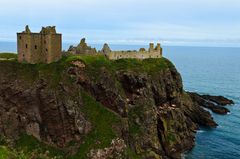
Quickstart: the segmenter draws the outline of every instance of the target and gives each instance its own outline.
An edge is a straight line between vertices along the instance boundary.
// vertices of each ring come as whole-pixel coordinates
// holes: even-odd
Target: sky
[[[68,43],[78,43],[81,38],[85,37],[89,43],[96,44],[106,43],[115,44],[147,44],[150,42],[160,42],[164,45],[184,45],[217,46],[240,46],[240,0],[146,0],[0,0],[0,41],[16,41],[16,32],[20,32],[24,30],[24,26],[28,24],[32,32],[39,32],[42,26],[54,25],[59,33],[63,33],[63,42]]]

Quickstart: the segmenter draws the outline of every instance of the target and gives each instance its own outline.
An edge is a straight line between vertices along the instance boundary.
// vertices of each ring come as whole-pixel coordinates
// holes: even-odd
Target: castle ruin
[[[20,33],[17,33],[17,40],[18,60],[20,62],[25,62],[33,64],[38,63],[49,63],[54,62],[58,60],[62,57],[62,35],[57,33],[56,32],[55,26],[51,27],[51,26],[46,27],[42,27],[42,29],[40,33],[32,33],[29,28],[30,27],[26,26],[24,31]]]
[[[154,49],[154,44],[152,43],[149,44],[149,49],[147,50],[144,48],[140,48],[139,51],[134,51],[136,50],[130,51],[112,51],[107,44],[104,44],[104,46],[100,53],[102,53],[108,57],[109,59],[113,60],[129,58],[141,59],[152,58],[161,58],[162,56],[162,48],[159,42],[155,48]]]
[[[72,53],[73,54],[85,54],[90,55],[97,54],[97,50],[94,48],[93,48],[86,43],[86,39],[84,38],[82,39],[81,39],[80,43],[76,46],[71,45],[68,50],[68,52]]]

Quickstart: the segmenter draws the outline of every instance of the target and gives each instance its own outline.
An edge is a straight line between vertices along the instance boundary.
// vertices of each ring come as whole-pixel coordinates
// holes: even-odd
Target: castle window
[[[46,40],[44,40],[44,44],[46,44]]]
[[[28,47],[27,43],[26,45],[25,45],[27,49]]]
[[[48,52],[48,49],[46,49],[46,52]]]
[[[21,36],[18,38],[21,39]]]
[[[37,45],[35,45],[35,49],[37,49]]]

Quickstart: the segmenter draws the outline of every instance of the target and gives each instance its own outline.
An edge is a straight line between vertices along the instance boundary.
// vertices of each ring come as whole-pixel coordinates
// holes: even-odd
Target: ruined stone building
[[[129,58],[143,59],[150,58],[161,58],[162,56],[162,48],[159,42],[155,48],[153,43],[150,43],[149,49],[147,50],[144,48],[140,48],[139,51],[134,51],[136,50],[130,51],[111,51],[111,50],[107,44],[104,44],[104,46],[100,53],[102,53],[108,57],[109,59],[113,60]]]
[[[112,51],[108,45],[109,44],[104,44],[103,48],[100,51],[96,52],[98,51],[94,48],[91,48],[93,47],[87,45],[86,40],[84,37],[77,46],[75,46],[71,45],[68,50],[68,53],[75,54],[92,55],[94,55],[92,56],[101,54],[105,55],[108,59],[113,60],[129,58],[143,59],[150,58],[161,58],[162,56],[162,48],[159,42],[155,48],[154,45],[153,43],[150,43],[149,48],[147,51],[145,48],[140,48],[139,51],[134,50],[126,51]]]
[[[76,46],[71,45],[68,50],[68,52],[72,53],[73,54],[85,54],[92,55],[97,53],[97,51],[94,47],[93,49],[92,47],[87,45],[86,40],[84,37],[83,39],[81,39],[80,43]]]
[[[18,33],[17,34],[17,40],[18,60],[20,62],[25,62],[33,64],[38,63],[50,63],[59,60],[62,56],[62,35],[57,33],[56,34],[55,26],[51,27],[51,26],[46,27],[42,27],[42,29],[40,33],[32,33],[29,28],[27,25],[24,32]]]

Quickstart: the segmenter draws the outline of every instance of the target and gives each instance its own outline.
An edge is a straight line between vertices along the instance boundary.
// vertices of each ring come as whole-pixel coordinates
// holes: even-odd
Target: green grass
[[[8,159],[9,158],[11,154],[10,150],[6,147],[4,146],[0,146],[0,159]]]
[[[97,102],[85,92],[82,92],[82,98],[84,103],[84,107],[82,108],[81,108],[83,112],[91,123],[92,125],[92,130],[88,135],[83,138],[84,142],[80,145],[79,150],[72,158],[72,159],[76,159],[87,158],[87,154],[89,153],[91,149],[96,148],[102,148],[109,147],[111,143],[112,139],[116,138],[118,136],[116,130],[114,130],[114,126],[119,126],[121,125],[121,121],[120,117],[116,114],[107,109],[98,102]]]
[[[137,59],[126,59],[112,60],[108,60],[105,56],[101,55],[97,55],[93,56],[89,55],[72,55],[68,57],[67,56],[66,62],[77,60],[80,60],[84,62],[87,66],[87,67],[92,68],[98,69],[102,67],[105,67],[113,71],[127,70],[138,71],[144,72],[143,71],[149,72],[156,71],[163,69],[166,69],[170,67],[174,67],[170,61],[165,58],[159,58],[153,59],[153,58],[141,60]]]
[[[156,71],[162,69],[166,69],[172,67],[174,67],[172,63],[168,60],[165,58],[152,58],[140,60],[141,59],[125,59],[113,60],[109,60],[103,55],[68,55],[67,57],[63,57],[62,59],[58,61],[48,65],[46,64],[35,64],[38,66],[46,65],[49,66],[54,65],[54,63],[58,65],[68,65],[71,61],[80,60],[84,62],[87,66],[87,68],[97,70],[102,67],[105,67],[113,71],[123,70],[144,71],[149,72]],[[11,53],[0,53],[0,58],[17,58],[17,54]]]
[[[64,159],[65,157],[65,153],[62,151],[47,145],[38,141],[38,140],[31,136],[26,135],[22,135],[16,142],[14,145],[10,144],[6,139],[7,138],[1,138],[0,149],[0,159],[27,159],[31,158],[38,159],[48,159],[56,157],[56,159]]]
[[[17,59],[17,54],[11,53],[0,53],[0,58],[11,59]]]
[[[61,59],[63,60],[49,64],[33,64],[23,63],[19,63],[16,61],[0,61],[0,68],[3,74],[9,75],[9,79],[18,79],[24,81],[23,86],[24,84],[28,85],[32,85],[37,79],[41,79],[41,78],[45,79],[48,83],[48,86],[52,88],[56,87],[61,79],[65,69],[68,67],[68,63],[65,62],[65,58]],[[8,73],[11,72],[11,74]]]
[[[35,138],[31,136],[27,135],[22,135],[18,141],[17,139],[16,145],[16,149],[21,150],[26,154],[30,154],[32,152],[37,152],[38,154],[43,153],[43,155],[46,151],[50,152],[48,154],[49,157],[58,157],[59,159],[63,159],[65,155],[65,152],[56,148],[52,147],[40,142]]]
[[[57,62],[49,64],[33,64],[21,63],[21,64],[16,61],[0,61],[0,67],[6,68],[6,72],[16,72],[16,78],[23,77],[34,81],[37,78],[45,77],[53,87],[61,80],[64,70],[69,66],[71,61],[80,60],[86,64],[86,71],[90,77],[92,77],[96,80],[98,80],[101,74],[103,69],[107,70],[109,73],[114,75],[116,71],[126,71],[141,72],[145,72],[149,74],[153,74],[161,70],[170,68],[175,66],[168,60],[164,58],[138,60],[140,59],[128,59],[112,60],[108,60],[105,56],[101,55],[93,55],[95,56],[87,55],[70,55],[63,58]],[[3,57],[8,58],[17,56],[16,54],[4,53],[5,54],[0,54],[0,58]]]
[[[176,141],[176,139],[174,135],[175,134],[170,133],[169,132],[167,136],[167,140],[168,142],[172,142]]]
[[[112,60],[108,60],[105,56],[101,55],[92,55],[94,56],[88,55],[71,55],[67,57],[63,60],[65,63],[69,63],[71,61],[79,60],[85,63],[86,67],[86,72],[90,78],[94,81],[98,81],[101,77],[102,72],[106,71],[114,76],[111,77],[115,79],[116,72],[121,71],[126,71],[135,72],[146,73],[150,75],[153,75],[162,70],[168,69],[174,67],[174,65],[168,60],[166,58],[150,59],[138,60],[140,59],[126,59]]]
[[[143,129],[137,122],[136,124],[136,119],[141,117],[144,111],[145,107],[144,105],[140,105],[136,106],[130,109],[128,113],[129,125],[129,133],[134,136],[137,135],[137,136],[141,135],[142,131],[143,133]]]
[[[133,151],[132,150],[129,146],[127,149],[127,152],[129,159],[142,159],[144,158],[138,155]]]
[[[10,148],[6,146],[2,146],[1,144],[0,149],[0,159],[28,159],[33,157],[29,154],[25,154],[23,151],[17,151],[14,149]],[[41,158],[44,159],[50,159],[48,158]],[[39,157],[38,159],[40,159]]]

